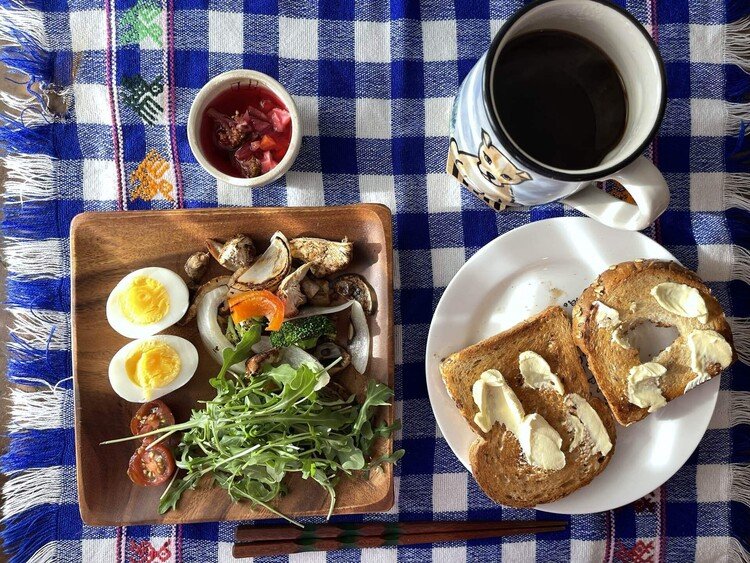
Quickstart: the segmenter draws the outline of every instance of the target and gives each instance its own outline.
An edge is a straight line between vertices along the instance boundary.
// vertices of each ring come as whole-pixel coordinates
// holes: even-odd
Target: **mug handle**
[[[666,210],[670,197],[668,187],[663,176],[648,158],[641,156],[633,162],[619,171],[604,179],[611,179],[617,181],[628,191],[635,201],[635,205],[620,200],[591,184],[582,190],[562,200],[562,202],[610,227],[635,231],[644,229],[648,226]]]

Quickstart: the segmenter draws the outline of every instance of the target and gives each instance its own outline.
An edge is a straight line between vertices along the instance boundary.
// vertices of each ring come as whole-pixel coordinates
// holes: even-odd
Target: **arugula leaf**
[[[337,457],[343,469],[348,470],[358,470],[365,467],[365,463],[364,456],[361,450],[354,446],[353,440],[350,440],[346,448],[339,449]]]
[[[240,341],[234,349],[230,348],[225,348],[222,354],[223,362],[221,370],[215,379],[223,379],[228,369],[233,365],[247,359],[252,354],[252,347],[260,340],[262,328],[260,324],[256,323],[245,330]]]
[[[288,364],[283,364],[274,367],[270,366],[265,368],[265,373],[276,382],[281,385],[287,384],[293,380],[297,374],[297,371]]]
[[[393,391],[388,387],[380,383],[377,383],[373,380],[369,380],[365,399],[360,409],[358,417],[353,430],[355,434],[360,434],[363,425],[370,419],[373,410],[378,406],[388,405],[390,400],[393,396]]]
[[[159,514],[163,514],[170,510],[175,509],[178,502],[185,490],[194,489],[197,483],[200,478],[200,474],[189,474],[188,476],[174,480],[165,491],[160,500],[159,507]]]

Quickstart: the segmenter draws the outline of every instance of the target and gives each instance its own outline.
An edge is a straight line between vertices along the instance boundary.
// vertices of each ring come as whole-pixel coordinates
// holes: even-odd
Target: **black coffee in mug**
[[[622,80],[612,60],[594,44],[575,34],[557,30],[540,30],[514,37],[502,50],[496,62],[492,87],[498,116],[510,139],[523,151],[534,159],[551,167],[567,170],[583,170],[598,166],[619,143],[625,130],[628,104]]]

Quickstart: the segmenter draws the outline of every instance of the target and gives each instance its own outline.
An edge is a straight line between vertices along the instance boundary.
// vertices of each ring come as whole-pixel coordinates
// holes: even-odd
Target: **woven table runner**
[[[494,212],[445,174],[449,112],[458,87],[506,18],[524,4],[518,0],[390,0],[245,0],[43,0],[22,5],[21,0],[0,0],[0,59],[10,68],[10,80],[27,85],[28,96],[0,95],[0,157],[6,170],[3,234],[10,330],[7,376],[11,383],[9,447],[1,462],[5,474],[2,539],[12,561],[161,562],[229,561],[236,523],[170,526],[92,527],[81,524],[76,495],[70,340],[69,223],[82,211],[251,206],[292,206],[379,202],[390,206],[394,216],[397,415],[404,421],[396,443],[408,452],[396,469],[396,504],[389,513],[354,517],[386,520],[544,518],[543,512],[498,507],[485,497],[438,432],[427,396],[424,369],[425,342],[432,313],[447,283],[467,258],[498,235],[532,221],[577,213],[558,204]],[[716,412],[698,449],[670,481],[631,505],[600,514],[570,516],[567,533],[409,547],[355,550],[290,557],[290,561],[615,561],[626,562],[747,561],[750,532],[750,349],[750,252],[750,142],[746,135],[750,118],[750,4],[737,0],[628,0],[623,4],[653,34],[665,62],[670,97],[661,131],[647,153],[665,175],[673,195],[669,210],[646,232],[705,280],[730,316],[741,360],[723,375]],[[218,73],[239,68],[252,68],[276,77],[293,95],[301,111],[304,135],[301,151],[291,171],[271,186],[251,191],[218,183],[198,166],[186,139],[188,109],[199,88]]]

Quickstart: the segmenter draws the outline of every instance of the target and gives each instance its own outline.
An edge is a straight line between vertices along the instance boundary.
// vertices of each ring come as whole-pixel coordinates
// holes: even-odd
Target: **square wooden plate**
[[[161,266],[184,275],[183,265],[188,256],[202,247],[206,238],[226,239],[239,232],[249,234],[262,252],[272,234],[279,229],[289,238],[305,235],[339,240],[347,236],[354,244],[354,261],[346,271],[361,273],[371,283],[378,297],[378,309],[370,319],[372,351],[366,375],[394,387],[392,256],[391,214],[387,207],[370,203],[347,206],[311,208],[233,208],[115,213],[85,213],[76,217],[71,226],[72,336],[75,402],[75,427],[78,493],[82,519],[89,525],[173,524],[211,521],[273,518],[270,513],[245,503],[233,504],[224,491],[206,488],[185,492],[177,510],[159,516],[157,506],[164,487],[145,488],[133,485],[126,474],[127,463],[138,442],[101,446],[100,442],[129,435],[129,422],[139,405],[122,400],[111,388],[108,378],[109,359],[129,340],[115,332],[106,321],[105,308],[107,297],[118,281],[130,271],[149,266]],[[381,470],[371,472],[369,479],[362,477],[343,479],[337,488],[336,514],[385,511],[393,505],[393,472],[390,463]],[[186,327],[173,327],[164,332],[181,336],[195,343],[200,355],[198,371],[185,387],[163,397],[179,421],[184,421],[200,399],[211,399],[215,394],[207,381],[219,370],[202,345],[194,322]],[[314,482],[292,477],[289,481],[289,492],[276,503],[276,508],[289,516],[325,515],[329,500],[325,491]],[[216,263],[206,277],[226,273]],[[382,451],[390,451],[392,441],[378,445]],[[393,407],[383,414],[389,422],[393,419]]]

